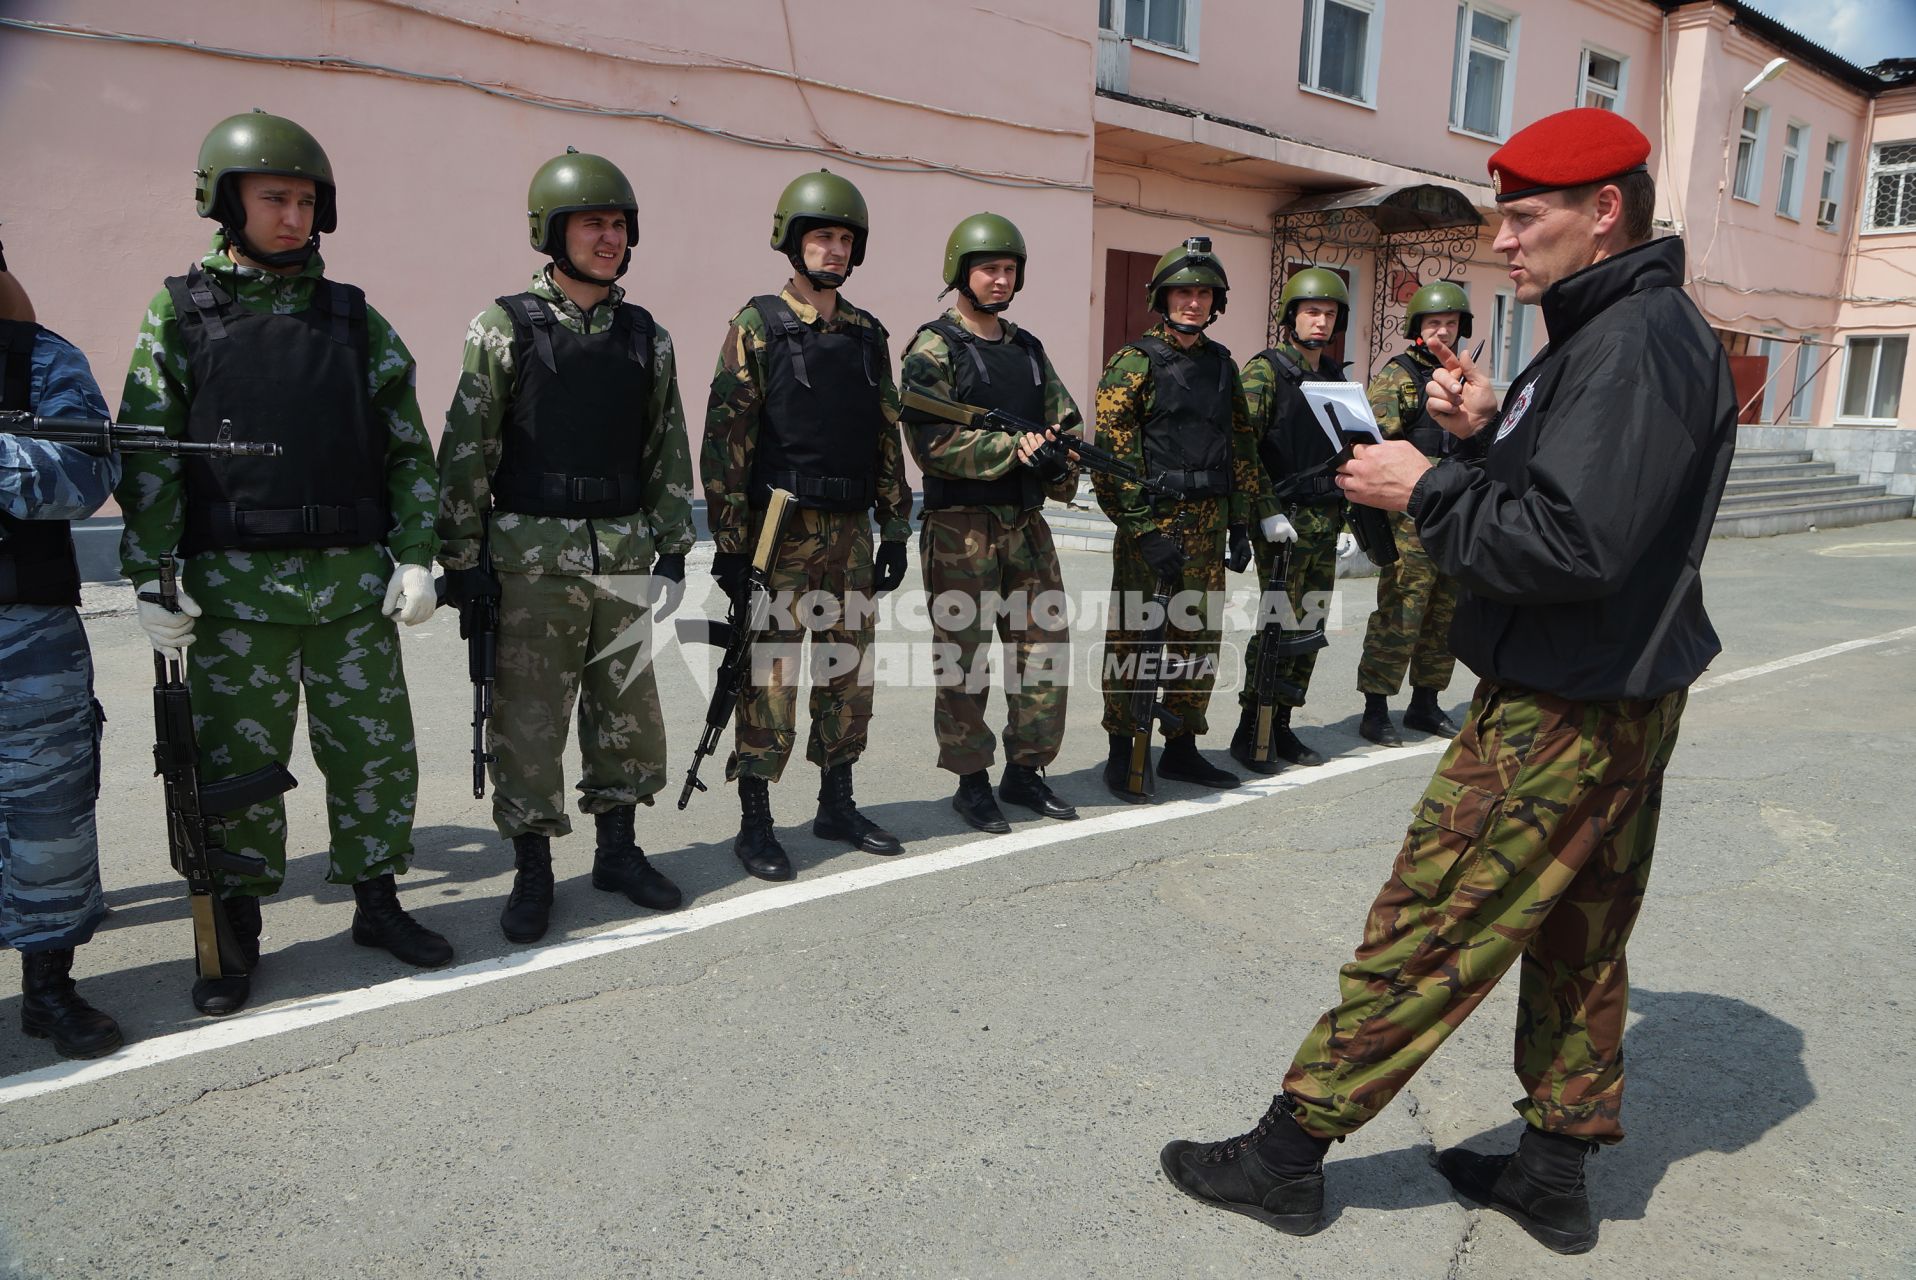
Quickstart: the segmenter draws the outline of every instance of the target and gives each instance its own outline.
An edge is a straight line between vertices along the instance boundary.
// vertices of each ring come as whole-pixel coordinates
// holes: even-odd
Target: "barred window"
[[[1876,230],[1916,227],[1916,141],[1878,144],[1873,150],[1870,178],[1867,189],[1867,229]]]

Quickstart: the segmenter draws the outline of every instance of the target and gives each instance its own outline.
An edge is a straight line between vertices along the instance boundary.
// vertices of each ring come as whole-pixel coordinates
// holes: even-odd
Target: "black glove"
[[[1231,572],[1243,572],[1253,562],[1253,552],[1248,525],[1234,524],[1229,527],[1225,564]]]
[[[496,601],[501,597],[500,583],[495,573],[479,567],[446,571],[443,576],[443,601],[460,610],[476,603]]]
[[[651,577],[647,587],[648,603],[656,620],[668,617],[675,611],[682,597],[685,572],[685,554],[660,553],[656,558],[651,569]]]
[[[742,587],[750,564],[749,558],[742,552],[721,552],[714,554],[711,572],[714,579],[727,597],[735,598]]]
[[[1046,448],[1040,451],[1033,460],[1033,465],[1041,481],[1047,484],[1054,482],[1064,477],[1070,469],[1071,463],[1065,446],[1060,441],[1049,441]]]
[[[882,594],[899,586],[904,578],[907,565],[907,550],[904,541],[886,541],[881,544],[874,561],[874,594]]]
[[[1179,577],[1188,558],[1179,544],[1175,540],[1158,530],[1153,530],[1140,537],[1138,545],[1140,554],[1161,580]]]

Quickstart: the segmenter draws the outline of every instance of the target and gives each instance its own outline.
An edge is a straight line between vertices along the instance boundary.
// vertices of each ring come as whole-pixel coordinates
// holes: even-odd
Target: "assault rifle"
[[[1092,472],[1104,474],[1141,486],[1151,496],[1171,499],[1183,497],[1182,490],[1159,477],[1151,477],[1109,452],[1070,433],[1048,440],[1033,454],[1033,466],[1069,462],[1067,453],[1076,455],[1078,464]],[[902,405],[948,422],[972,428],[998,431],[1021,437],[1026,433],[1046,434],[1048,427],[998,409],[987,409],[933,396],[908,387],[902,393]]]
[[[1380,567],[1396,562],[1399,557],[1388,516],[1384,511],[1344,498],[1343,505],[1347,520],[1359,546],[1373,563]],[[1281,503],[1310,482],[1326,474],[1333,474],[1354,456],[1354,446],[1377,443],[1370,433],[1342,427],[1335,405],[1325,404],[1325,411],[1343,442],[1341,449],[1326,460],[1294,475],[1277,487],[1276,496]]]
[[[1251,756],[1260,763],[1275,763],[1274,742],[1275,710],[1279,694],[1290,695],[1301,705],[1306,694],[1303,688],[1277,675],[1283,659],[1313,652],[1328,645],[1321,623],[1308,629],[1284,627],[1284,614],[1291,611],[1287,581],[1294,543],[1278,544],[1259,606],[1267,612],[1259,631],[1258,656],[1252,683],[1256,711],[1255,730],[1251,745]]]
[[[480,542],[478,570],[494,587],[490,593],[466,598],[457,603],[460,637],[467,642],[469,679],[473,687],[472,740],[472,786],[474,799],[484,798],[487,766],[497,758],[486,750],[485,730],[493,711],[493,698],[497,666],[497,633],[499,622],[499,587],[490,554],[488,533]],[[447,577],[441,577],[436,584],[436,595],[439,605],[447,602]]]
[[[749,676],[751,649],[758,633],[763,630],[772,600],[769,583],[772,566],[790,512],[796,505],[795,495],[784,489],[773,489],[762,519],[758,539],[743,584],[730,601],[726,622],[700,618],[678,618],[677,629],[681,641],[712,644],[724,650],[701,735],[676,807],[686,809],[694,792],[708,790],[697,774],[704,759],[716,751]]]
[[[160,427],[116,423],[107,419],[68,417],[41,417],[26,411],[0,411],[0,433],[65,444],[96,456],[127,452],[145,452],[222,457],[278,457],[284,450],[276,443],[234,441],[228,438],[231,422],[222,419],[221,439],[208,443],[171,438]]]
[[[1126,788],[1132,795],[1149,796],[1155,793],[1154,772],[1150,763],[1149,750],[1154,725],[1162,725],[1166,738],[1177,735],[1182,728],[1182,719],[1163,705],[1159,696],[1162,683],[1181,674],[1189,662],[1171,662],[1166,655],[1171,597],[1178,587],[1180,576],[1161,577],[1153,602],[1157,610],[1157,620],[1146,636],[1143,647],[1136,651],[1139,666],[1132,676],[1137,682],[1131,694],[1129,716],[1133,730]]]
[[[198,973],[204,979],[248,973],[227,919],[217,902],[220,873],[257,877],[267,871],[264,859],[224,848],[224,817],[294,789],[296,780],[279,761],[240,776],[209,783],[202,780],[182,650],[155,651],[155,772],[163,781],[170,861],[187,882]],[[176,613],[180,611],[176,570],[171,556],[161,560],[158,592],[142,592],[139,597]]]

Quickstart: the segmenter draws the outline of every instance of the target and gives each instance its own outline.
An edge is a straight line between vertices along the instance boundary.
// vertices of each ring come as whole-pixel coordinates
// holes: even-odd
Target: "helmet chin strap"
[[[1192,325],[1172,319],[1168,314],[1164,316],[1166,325],[1176,331],[1188,335],[1199,335],[1214,322],[1217,314],[1213,313],[1212,317],[1200,325]]]
[[[626,272],[631,261],[632,251],[628,248],[611,280],[605,280],[586,274],[574,266],[568,254],[554,255],[552,261],[559,270],[569,277],[591,285],[608,285],[622,277]]]
[[[814,288],[824,290],[836,290],[843,284],[850,274],[850,269],[843,273],[820,271],[814,272],[805,265],[802,253],[788,254],[788,259],[796,272],[810,283]]]
[[[238,249],[243,256],[262,267],[275,270],[287,267],[304,267],[316,252],[319,245],[319,237],[316,233],[303,245],[295,249],[274,253],[261,252],[246,238],[242,229],[223,224],[223,229],[231,245]]]
[[[1299,347],[1311,350],[1321,350],[1326,348],[1330,345],[1332,340],[1327,338],[1313,338],[1307,339],[1299,337],[1295,339]]]
[[[976,310],[989,315],[996,315],[1007,309],[1011,304],[1013,299],[1009,298],[1001,302],[987,304],[980,301],[966,283],[956,286],[958,291]],[[952,286],[948,286],[939,296],[951,291]]]

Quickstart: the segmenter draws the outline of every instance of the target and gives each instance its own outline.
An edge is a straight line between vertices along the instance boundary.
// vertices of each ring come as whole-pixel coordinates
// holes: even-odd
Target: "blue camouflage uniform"
[[[0,604],[0,938],[17,951],[34,952],[74,948],[88,941],[105,913],[99,875],[95,817],[99,772],[99,730],[104,717],[93,695],[92,663],[78,610],[68,605]],[[0,509],[20,520],[84,519],[104,502],[121,475],[117,456],[93,457],[69,446],[0,433]],[[29,409],[43,416],[106,417],[107,407],[82,352],[42,327],[32,345]]]

